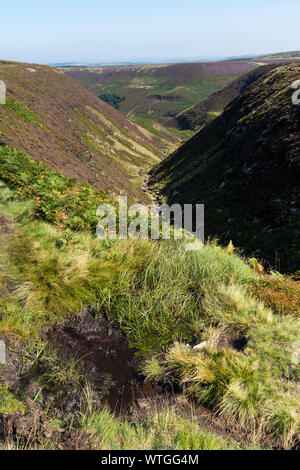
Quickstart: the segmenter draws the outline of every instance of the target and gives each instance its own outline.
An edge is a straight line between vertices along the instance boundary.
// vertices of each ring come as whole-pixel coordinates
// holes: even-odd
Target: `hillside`
[[[277,272],[266,273],[256,259],[247,259],[230,243],[225,247],[211,240],[196,251],[187,251],[185,240],[98,239],[96,209],[100,202],[116,203],[111,194],[80,183],[54,170],[62,165],[58,151],[53,162],[44,137],[44,129],[48,131],[50,143],[55,142],[50,131],[56,129],[56,145],[64,150],[64,132],[70,146],[72,142],[68,126],[60,129],[67,117],[75,136],[82,130],[69,107],[70,102],[79,107],[82,119],[96,135],[107,116],[135,131],[139,128],[84,90],[62,74],[48,86],[54,70],[31,65],[29,73],[40,78],[32,85],[24,70],[10,89],[13,74],[8,63],[7,75],[10,99],[2,111],[2,126],[9,138],[9,122],[20,151],[5,145],[0,145],[0,450],[175,450],[300,449],[299,378],[300,284],[296,277],[284,276]],[[294,219],[299,213],[297,202],[297,159],[299,155],[299,107],[290,104],[292,90],[287,86],[299,74],[300,66],[278,68],[255,83],[230,105],[221,116],[155,169],[152,183],[173,200],[196,201],[207,198],[208,223],[218,222],[222,231],[233,209],[232,238],[244,229],[244,241],[250,239],[255,247],[270,248],[273,241],[288,249],[287,258],[296,262]],[[105,120],[109,141],[118,139],[117,127]],[[86,102],[90,110],[102,110],[101,119],[92,120],[93,114],[85,114]],[[267,214],[273,224],[274,212],[279,230],[265,227]],[[110,178],[118,181],[112,163],[108,168]],[[43,139],[33,160],[32,155],[39,136]],[[71,147],[69,165],[77,160]],[[21,85],[27,100],[21,101]],[[86,166],[91,178],[96,179],[90,168]],[[133,196],[138,186],[130,185]],[[30,154],[23,150],[30,145]],[[106,153],[97,162],[105,161]]]
[[[300,449],[299,389],[299,283],[276,273],[265,275],[259,265],[241,258],[231,245],[225,248],[208,243],[198,251],[186,251],[184,242],[171,240],[98,240],[94,232],[63,230],[35,211],[37,199],[45,197],[45,188],[34,181],[25,188],[12,171],[5,177],[13,188],[0,182],[0,341],[6,345],[6,364],[0,364],[0,449],[113,450],[146,449],[168,450],[267,449]],[[49,178],[53,191],[61,191],[61,179]],[[5,160],[7,149],[1,148],[1,158]],[[16,165],[22,156],[16,153]]]
[[[58,70],[45,66],[1,61],[0,66],[0,80],[5,80],[7,87],[7,101],[5,105],[0,105],[0,140],[2,145],[7,144],[19,150],[26,150],[32,157],[49,165],[54,169],[63,171],[65,175],[77,178],[80,182],[89,184],[99,189],[112,191],[116,193],[123,192],[141,200],[145,197],[141,189],[142,183],[140,173],[142,169],[153,165],[163,154],[176,146],[148,132],[93,95],[69,77]]]
[[[212,94],[207,98],[201,101],[194,106],[183,111],[173,118],[169,119],[165,124],[170,127],[175,127],[181,130],[198,130],[222,113],[226,106],[249,86],[269,71],[276,67],[276,65],[265,65],[267,66],[262,66],[241,76],[227,85],[222,89]]]
[[[187,63],[148,65],[101,67],[68,67],[60,69],[98,96],[109,95],[122,97],[119,110],[125,115],[132,118],[152,132],[157,131],[158,122],[161,126],[169,117],[173,117],[182,111],[204,99],[214,92],[222,88],[240,75],[255,69],[259,65],[251,61],[242,60],[238,61],[232,61],[201,63]],[[167,131],[159,127],[159,131],[165,133]]]
[[[259,57],[259,60],[268,60],[266,61],[275,60],[284,60],[282,61],[288,60],[286,61],[300,60],[300,51],[292,51],[290,52],[286,52],[270,54],[263,56]]]
[[[226,108],[224,113],[154,169],[150,183],[153,187],[161,190],[168,202],[193,203],[200,202],[206,205],[206,235],[215,236],[226,242],[233,240],[234,245],[241,247],[249,254],[264,259],[284,271],[292,271],[299,268],[299,160],[300,154],[299,125],[300,107],[292,104],[292,95],[291,84],[299,78],[300,66],[296,64],[278,67],[256,82]]]

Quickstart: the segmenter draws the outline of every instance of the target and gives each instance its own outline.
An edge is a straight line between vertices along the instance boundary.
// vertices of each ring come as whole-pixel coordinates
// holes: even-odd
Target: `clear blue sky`
[[[213,56],[217,57],[292,50],[300,50],[300,0],[128,0],[0,0],[0,59],[7,59],[43,63],[69,61],[83,61],[87,62],[126,59]]]

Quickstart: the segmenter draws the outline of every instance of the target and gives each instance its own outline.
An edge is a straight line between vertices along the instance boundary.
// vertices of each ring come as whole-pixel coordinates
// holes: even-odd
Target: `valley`
[[[101,97],[105,94],[112,96],[114,94],[122,98],[118,108],[123,114],[132,119],[154,134],[177,136],[185,140],[193,135],[187,131],[179,132],[172,128],[166,129],[162,127],[166,121],[184,110],[206,98],[212,93],[222,88],[240,75],[253,70],[259,66],[254,61],[235,61],[204,63],[169,64],[103,67],[69,67],[60,69],[96,95]]]
[[[300,77],[300,63],[290,61],[291,53],[285,63],[244,60],[204,63],[85,68],[79,67],[58,68],[0,60],[0,78],[7,86],[6,103],[0,105],[0,342],[5,346],[6,358],[0,365],[0,449],[7,450],[283,450],[300,450],[299,377],[300,286],[299,275],[299,155],[299,106],[293,105],[291,84]],[[102,202],[117,207],[117,195],[127,195],[130,201],[148,206],[154,202],[205,204],[206,242],[199,250],[187,251],[186,240],[97,238],[97,208]]]
[[[91,185],[97,189],[115,191],[116,194],[125,192],[133,198],[146,199],[141,189],[141,179],[139,172],[141,167],[149,168],[178,145],[176,137],[167,140],[160,136],[154,135],[130,120],[83,88],[60,71],[46,66],[8,62],[1,61],[0,66],[0,79],[8,84],[6,105],[0,107],[0,143],[10,145],[19,150],[24,150],[30,153],[32,157],[42,161],[56,170],[62,170],[67,176],[77,178],[80,182]]]

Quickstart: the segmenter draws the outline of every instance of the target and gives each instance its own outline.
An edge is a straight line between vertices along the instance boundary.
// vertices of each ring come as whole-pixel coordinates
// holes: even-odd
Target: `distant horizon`
[[[54,66],[58,65],[73,66],[77,66],[84,65],[88,66],[103,65],[118,65],[129,64],[133,65],[150,64],[179,63],[200,62],[204,62],[228,60],[233,57],[209,57],[201,56],[199,57],[158,57],[136,58],[128,58],[105,60],[99,60],[84,62],[86,61],[68,61],[44,63],[46,65]],[[245,58],[247,57],[251,58],[260,57],[256,55],[248,55],[246,56],[237,56],[237,58]]]
[[[42,65],[46,65],[55,67],[89,66],[110,66],[143,65],[177,63],[209,62],[217,61],[240,60],[247,60],[258,59],[264,56],[298,51],[296,50],[286,51],[266,52],[259,54],[248,54],[212,57],[210,56],[182,57],[152,57],[130,58],[119,58],[107,60],[101,60],[85,61],[75,60],[53,61],[49,62],[45,61],[35,62],[27,62],[30,63],[34,63]],[[0,57],[0,60],[23,62],[27,63],[25,61]]]

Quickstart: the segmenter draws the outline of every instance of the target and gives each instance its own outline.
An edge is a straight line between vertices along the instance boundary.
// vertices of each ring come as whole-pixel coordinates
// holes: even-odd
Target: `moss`
[[[0,383],[0,414],[3,413],[13,413],[17,411],[21,411],[23,414],[26,410],[26,408],[24,404],[16,398],[15,399],[14,395],[9,392],[5,386]]]

